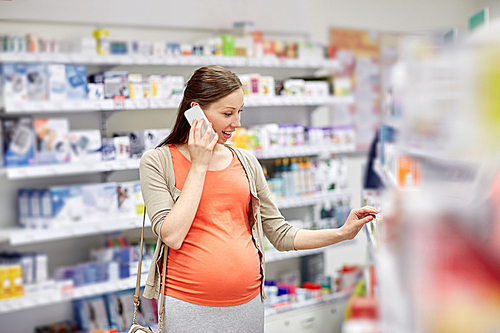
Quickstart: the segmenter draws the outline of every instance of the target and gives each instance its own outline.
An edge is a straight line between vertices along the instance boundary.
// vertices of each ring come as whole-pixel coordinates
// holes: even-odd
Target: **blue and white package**
[[[116,159],[116,152],[115,148],[114,139],[112,138],[102,138],[101,152],[103,161],[112,160]]]
[[[101,134],[99,130],[81,130],[77,131],[71,131],[69,136],[70,148],[70,159],[72,163],[81,162],[88,163],[97,162],[101,161],[102,157],[101,150]]]
[[[53,216],[51,191],[48,189],[41,189],[40,191],[39,189],[40,211],[40,220],[42,227],[48,227],[46,228],[52,227]]]
[[[106,308],[105,298],[102,296],[94,297],[85,299],[73,300],[75,316],[79,324],[80,328],[86,332],[100,330],[109,329],[110,325]],[[133,301],[132,304],[133,307]]]
[[[85,215],[82,186],[61,186],[59,187],[54,187],[50,188],[50,192],[52,205],[52,217],[54,225],[62,225],[74,222],[80,222],[84,219]]]
[[[69,140],[69,122],[67,118],[36,118],[34,121],[34,127],[36,135],[36,160],[38,164],[46,164],[65,163],[69,162],[70,157]]]
[[[30,214],[27,227],[37,229],[42,228],[41,209],[40,191],[36,189],[31,189],[28,193],[29,210]]]
[[[91,184],[82,186],[83,194],[83,200],[85,212],[85,220],[92,222],[102,222],[107,220],[111,217],[118,213],[118,199],[117,184],[114,182],[110,182],[106,183]]]
[[[27,227],[29,224],[30,213],[29,196],[29,190],[27,189],[19,189],[17,195],[18,220],[19,223],[21,227]]]
[[[17,118],[10,118],[2,120],[3,146],[4,167],[25,166],[35,164],[35,136],[32,118],[28,117],[21,117]]]
[[[46,66],[42,64],[26,64],[27,88],[27,96],[28,100],[34,101],[47,100],[47,83],[48,79]]]
[[[120,214],[127,216],[135,216],[143,214],[144,204],[140,187],[140,181],[129,181],[127,182],[121,182],[117,183],[118,195],[118,202],[119,210]]]
[[[2,77],[3,102],[7,103],[10,101],[20,101],[27,100],[27,85],[26,64],[0,64]]]
[[[66,66],[63,64],[47,64],[48,84],[48,99],[52,101],[61,100],[66,100]]]
[[[79,100],[88,98],[87,83],[87,71],[86,66],[80,65],[66,65],[66,98],[70,100]]]

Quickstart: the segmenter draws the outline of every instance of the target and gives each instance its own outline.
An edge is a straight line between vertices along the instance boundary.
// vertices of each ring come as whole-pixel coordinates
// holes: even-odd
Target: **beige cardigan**
[[[181,192],[175,186],[175,178],[170,151],[167,145],[147,151],[140,160],[140,175],[141,189],[154,234],[158,237],[156,248],[144,291],[144,298],[158,298],[160,290],[160,275],[159,264],[163,258],[163,253],[167,253],[168,249],[159,236],[163,220],[177,200]],[[295,235],[299,229],[288,224],[271,199],[269,189],[260,164],[254,155],[243,149],[232,148],[241,162],[249,180],[251,196],[251,201],[249,213],[249,221],[253,239],[260,254],[262,279],[261,284],[262,301],[266,298],[263,289],[263,285],[265,277],[265,259],[263,234],[265,234],[274,247],[280,251],[286,251],[295,250],[293,245]],[[160,159],[163,154],[165,158],[165,172]]]

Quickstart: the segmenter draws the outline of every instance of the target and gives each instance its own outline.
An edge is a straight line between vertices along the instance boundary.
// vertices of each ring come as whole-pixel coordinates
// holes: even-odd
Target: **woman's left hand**
[[[340,229],[342,236],[343,240],[350,240],[354,238],[365,224],[373,220],[375,214],[379,214],[378,210],[370,206],[366,206],[356,209],[352,209],[344,225]]]

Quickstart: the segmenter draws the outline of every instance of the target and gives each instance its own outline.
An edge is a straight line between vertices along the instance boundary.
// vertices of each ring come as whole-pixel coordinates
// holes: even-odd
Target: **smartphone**
[[[201,109],[198,105],[191,108],[184,112],[184,114],[190,125],[192,126],[193,120],[195,119],[199,120],[204,119],[204,121],[201,130],[201,135],[204,136],[208,128],[209,122],[204,113],[202,109]],[[210,142],[214,137],[215,133],[212,128],[210,136]]]

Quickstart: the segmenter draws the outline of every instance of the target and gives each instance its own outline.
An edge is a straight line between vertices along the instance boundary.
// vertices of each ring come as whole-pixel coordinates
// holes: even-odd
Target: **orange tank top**
[[[187,302],[208,306],[233,306],[248,302],[259,294],[261,277],[259,254],[253,241],[248,219],[251,196],[248,179],[239,159],[234,154],[230,165],[223,170],[207,172],[199,206],[191,227],[179,250],[169,249],[167,268],[167,295]],[[169,145],[174,168],[176,187],[181,191],[190,169],[191,163],[174,145]]]

